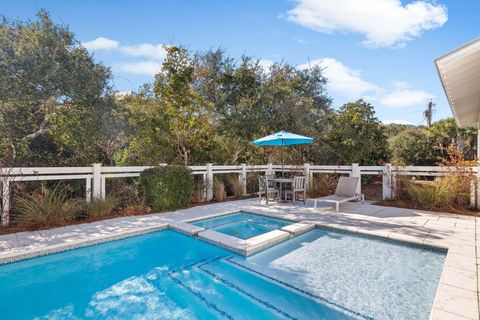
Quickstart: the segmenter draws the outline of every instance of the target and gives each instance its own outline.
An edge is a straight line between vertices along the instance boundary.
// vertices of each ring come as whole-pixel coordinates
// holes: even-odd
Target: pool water
[[[213,230],[233,236],[242,239],[247,239],[285,226],[294,223],[286,220],[273,218],[246,212],[239,212],[223,216],[199,221],[193,223],[194,225]]]
[[[248,258],[236,255],[221,248],[170,230],[166,230],[0,266],[0,301],[1,319],[217,319],[427,319],[433,300],[445,257],[445,253],[329,230],[317,229]]]

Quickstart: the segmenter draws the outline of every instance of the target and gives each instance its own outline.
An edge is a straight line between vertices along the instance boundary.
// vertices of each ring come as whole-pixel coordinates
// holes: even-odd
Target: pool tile
[[[455,287],[446,284],[440,283],[435,303],[435,308],[452,313],[457,315],[462,316],[468,319],[478,319],[478,293],[471,291]]]
[[[442,283],[452,286],[475,292],[477,292],[477,281],[475,272],[457,268],[449,266],[445,266],[442,273],[441,282]]]
[[[445,266],[449,266],[473,272],[476,272],[476,261],[475,257],[470,256],[466,256],[453,253],[448,253],[447,256],[445,263]]]
[[[470,319],[445,311],[435,308],[433,308],[430,316],[429,320],[470,320]]]
[[[295,235],[298,235],[309,231],[314,229],[315,228],[315,224],[314,223],[300,222],[299,223],[295,223],[281,228],[282,231],[285,231]]]
[[[173,221],[175,222],[169,222],[168,226],[170,228],[185,234],[193,236],[199,233],[200,232],[205,230],[205,228],[193,225],[193,224],[182,222],[177,222]]]

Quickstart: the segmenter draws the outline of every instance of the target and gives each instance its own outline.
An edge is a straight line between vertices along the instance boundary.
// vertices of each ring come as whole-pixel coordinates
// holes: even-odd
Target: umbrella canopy
[[[285,146],[301,144],[309,144],[313,142],[313,138],[303,136],[285,131],[282,131],[275,133],[251,142],[253,144],[260,146]]]
[[[251,142],[253,144],[260,146],[286,146],[302,144],[309,144],[313,142],[313,138],[303,136],[285,131],[282,131],[275,133]],[[282,150],[282,177],[284,174],[284,158],[283,147]]]

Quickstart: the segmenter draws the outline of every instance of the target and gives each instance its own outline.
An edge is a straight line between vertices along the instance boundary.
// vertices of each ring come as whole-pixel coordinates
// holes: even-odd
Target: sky
[[[431,98],[436,105],[434,121],[452,116],[434,64],[434,59],[480,36],[480,0],[427,0],[409,1],[387,0],[179,0],[172,1],[79,0],[0,0],[0,14],[8,18],[23,20],[34,19],[38,8],[47,9],[55,21],[66,25],[93,55],[95,59],[112,68],[113,76],[113,88],[121,92],[135,91],[144,83],[152,81],[165,56],[164,45],[181,45],[192,51],[223,48],[233,57],[238,58],[245,54],[255,57],[266,67],[275,62],[284,62],[302,69],[317,64],[323,67],[328,81],[327,89],[336,109],[345,103],[362,98],[374,106],[378,118],[386,123],[426,124],[422,113]]]

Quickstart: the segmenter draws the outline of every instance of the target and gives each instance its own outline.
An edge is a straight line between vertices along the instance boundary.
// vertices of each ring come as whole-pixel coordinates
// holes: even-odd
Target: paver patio
[[[447,249],[448,251],[430,319],[479,319],[480,255],[480,218],[446,213],[439,213],[417,210],[377,206],[372,204],[348,203],[341,206],[341,212],[336,213],[332,207],[321,207],[314,210],[312,201],[308,201],[306,205],[278,204],[274,203],[267,205],[258,203],[255,199],[242,200],[205,205],[177,211],[140,216],[124,217],[95,222],[37,231],[25,232],[0,236],[0,263],[4,263],[107,241],[167,228],[170,224],[179,226],[178,222],[186,222],[197,219],[211,217],[241,210],[299,221],[307,221],[322,226]]]

